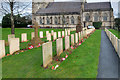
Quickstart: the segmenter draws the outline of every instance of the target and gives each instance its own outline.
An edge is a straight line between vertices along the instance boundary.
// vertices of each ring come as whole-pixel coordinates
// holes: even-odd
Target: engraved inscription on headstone
[[[69,36],[66,36],[65,39],[65,50],[69,49],[70,47]]]
[[[49,42],[42,44],[42,48],[43,56],[43,66],[44,68],[47,67],[48,64],[52,62],[52,42]]]
[[[71,44],[73,47],[74,43],[74,34],[71,34]]]
[[[0,58],[4,57],[5,55],[5,40],[0,40]]]
[[[20,50],[19,46],[20,46],[19,42],[19,38],[11,38],[10,40],[9,51],[10,49],[10,54],[12,54],[17,51]]]
[[[62,38],[60,38],[56,40],[56,44],[57,54],[58,57],[63,51],[63,42]]]

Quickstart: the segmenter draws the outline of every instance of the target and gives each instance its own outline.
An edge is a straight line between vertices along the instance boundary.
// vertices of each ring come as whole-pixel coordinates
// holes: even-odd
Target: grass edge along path
[[[120,39],[120,32],[116,30],[112,29],[110,29],[108,30],[114,34],[114,35]]]
[[[27,51],[24,53],[18,55],[10,56],[6,58],[3,58],[2,62],[3,78],[96,78],[97,74],[98,64],[100,48],[101,36],[101,32],[100,30],[96,30],[86,41],[82,43],[82,45],[77,48],[78,49],[73,50],[72,54],[64,61],[60,64],[60,65],[56,70],[48,69],[43,69],[40,64],[42,63],[40,55],[41,56],[42,56],[41,51],[41,47],[37,48]],[[65,55],[64,54],[63,52],[61,56]]]

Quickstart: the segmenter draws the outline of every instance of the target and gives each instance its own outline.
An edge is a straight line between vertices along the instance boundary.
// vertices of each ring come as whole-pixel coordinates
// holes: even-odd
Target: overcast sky
[[[88,3],[91,3],[91,2],[111,2],[114,12],[115,19],[116,17],[118,17],[118,3],[120,0],[87,0]],[[83,0],[54,0],[55,2],[61,2],[62,1],[62,2],[70,2],[70,1],[74,2],[75,1],[76,2],[76,1],[79,2],[79,1],[83,1]],[[27,9],[24,10],[23,12],[25,15],[26,13],[32,13],[32,5],[29,6]],[[0,13],[0,23],[2,19],[3,14]],[[18,1],[22,1],[22,2],[25,1],[25,0],[18,0]],[[26,1],[31,2],[32,0],[26,0]],[[42,0],[38,0],[38,1],[42,1]],[[50,0],[48,0],[49,2]],[[44,0],[43,0],[44,1]],[[47,1],[47,0],[46,0]],[[120,9],[120,8],[119,8]]]

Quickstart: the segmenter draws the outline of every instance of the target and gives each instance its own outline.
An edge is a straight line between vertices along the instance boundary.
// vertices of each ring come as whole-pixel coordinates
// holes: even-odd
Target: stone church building
[[[102,22],[102,27],[111,27],[109,26],[113,27],[114,23],[113,8],[111,7],[111,3],[109,2],[90,3],[87,3],[86,1],[84,2],[33,2],[32,7],[33,8],[32,15],[34,21],[35,19],[38,23],[40,27],[76,27],[76,26],[78,23],[78,17],[80,17],[82,26],[85,27],[89,26],[90,24],[92,27],[94,21],[95,22]]]

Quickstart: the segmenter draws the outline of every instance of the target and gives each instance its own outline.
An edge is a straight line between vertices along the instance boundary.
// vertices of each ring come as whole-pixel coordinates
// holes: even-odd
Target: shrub
[[[22,16],[18,15],[15,15],[13,16],[14,18],[14,22],[15,28],[27,27],[28,24],[32,24],[32,20],[28,19],[27,16],[20,17]],[[5,14],[7,15],[3,16],[2,23],[2,27],[5,28],[10,28],[11,27],[11,23],[10,14]]]
[[[103,22],[93,22],[93,26],[97,29],[99,29],[101,27],[102,23]]]

